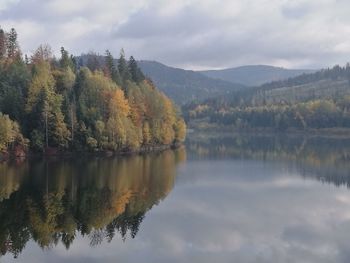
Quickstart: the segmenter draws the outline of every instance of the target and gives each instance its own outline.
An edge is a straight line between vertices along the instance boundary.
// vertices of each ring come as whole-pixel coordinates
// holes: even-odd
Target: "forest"
[[[97,60],[98,56],[90,56],[85,66],[79,58],[72,55],[62,47],[60,51],[60,57],[56,58],[48,45],[41,45],[30,57],[22,54],[17,38],[17,31],[13,28],[8,32],[0,30],[0,151],[13,150],[17,152],[27,149],[38,152],[61,151],[71,150],[78,151],[135,151],[157,145],[172,145],[183,141],[186,133],[186,126],[179,110],[170,99],[156,88],[152,81],[144,76],[133,57],[127,60],[122,49],[119,59],[115,60],[110,51],[106,50],[103,63]]]
[[[214,98],[203,102],[189,104],[184,107],[185,115],[188,121],[203,121],[219,126],[221,125],[233,127],[237,129],[249,129],[266,128],[280,131],[284,131],[291,128],[301,130],[331,128],[350,128],[350,64],[345,67],[336,66],[331,69],[322,70],[311,74],[304,74],[300,76],[281,81],[271,82],[258,87],[249,88],[221,97]]]

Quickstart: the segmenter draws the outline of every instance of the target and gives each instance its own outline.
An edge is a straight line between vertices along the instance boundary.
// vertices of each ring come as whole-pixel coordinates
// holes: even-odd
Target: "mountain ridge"
[[[195,100],[195,101],[207,99],[215,96],[224,94],[233,91],[245,88],[245,85],[225,81],[211,78],[192,70],[187,70],[168,66],[160,62],[147,60],[141,60],[137,62],[142,71],[147,77],[151,78],[159,89],[163,91],[177,103],[180,105]]]
[[[259,86],[265,83],[291,78],[299,75],[313,73],[317,71],[316,69],[290,69],[286,68],[260,64],[258,65],[246,65],[235,67],[216,70],[212,70],[196,71],[204,75],[212,78],[224,80],[229,82],[233,82],[243,84],[247,86]]]

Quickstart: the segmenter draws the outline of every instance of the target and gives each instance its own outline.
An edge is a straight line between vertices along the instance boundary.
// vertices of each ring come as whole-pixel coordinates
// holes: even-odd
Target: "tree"
[[[144,80],[145,78],[144,74],[142,72],[138,66],[136,61],[132,55],[129,60],[128,67],[129,73],[130,71],[131,78],[134,82],[138,83]]]
[[[142,131],[143,143],[144,145],[148,145],[151,141],[152,137],[151,136],[151,132],[149,124],[148,120],[147,122],[146,120],[143,124]]]
[[[61,47],[61,57],[59,62],[62,69],[66,69],[70,68],[72,71],[75,68],[74,63],[72,59],[72,57],[70,57],[68,51],[65,50],[64,47]]]
[[[114,59],[112,55],[109,50],[106,50],[105,59],[106,68],[107,74],[115,83],[120,84],[121,84],[121,81],[119,71],[117,67],[115,65]]]
[[[10,116],[10,118],[19,122],[23,121],[24,115],[24,111],[25,97],[26,97],[30,74],[28,69],[22,60],[16,59],[5,65],[0,64],[0,111]]]
[[[26,110],[29,115],[29,118],[31,129],[36,129],[40,133],[44,135],[46,143],[47,147],[50,141],[50,146],[68,147],[69,132],[64,121],[64,117],[61,110],[62,100],[62,96],[55,92],[55,82],[50,69],[50,65],[45,61],[40,61],[34,67],[32,80],[29,87],[26,106]]]
[[[7,41],[6,35],[3,29],[0,28],[0,61],[4,59],[6,55]]]
[[[101,65],[100,64],[99,59],[97,54],[93,52],[89,52],[91,53],[87,54],[87,61],[86,66],[93,72],[100,69]]]
[[[130,107],[128,101],[125,99],[123,91],[120,88],[112,92],[111,97],[109,101],[109,117],[107,123],[108,130],[112,141],[113,142],[117,143],[118,147],[124,147],[127,141],[127,130],[126,130],[129,125],[130,120],[127,118],[130,111]]]
[[[23,144],[24,144],[24,139],[20,131],[20,129],[18,123],[11,121],[8,115],[4,115],[0,112],[0,151],[4,151],[8,149],[10,144],[12,144],[17,141],[18,143]]]
[[[123,84],[122,86],[125,92],[127,93],[127,91],[125,87],[124,86],[127,80],[130,80],[131,76],[129,71],[127,62],[125,58],[125,53],[123,49],[122,49],[120,53],[120,56],[118,60],[118,70],[121,77],[122,83]]]
[[[31,61],[33,65],[38,64],[42,62],[43,61],[51,63],[49,62],[51,62],[53,58],[52,51],[51,47],[48,45],[40,45],[34,53],[31,58]]]
[[[19,55],[19,49],[17,41],[17,33],[15,29],[13,28],[12,27],[9,33],[8,32],[7,41],[7,52],[8,58],[10,58],[12,59]]]
[[[182,118],[178,118],[174,125],[175,137],[175,141],[178,142],[183,142],[185,140],[186,134],[186,125],[183,119]]]

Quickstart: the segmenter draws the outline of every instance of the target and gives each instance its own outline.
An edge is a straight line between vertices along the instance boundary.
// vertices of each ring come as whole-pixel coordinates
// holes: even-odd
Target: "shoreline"
[[[266,136],[270,135],[287,136],[294,136],[317,137],[327,137],[346,138],[350,138],[350,128],[339,128],[341,127],[316,129],[312,128],[304,129],[289,128],[285,130],[279,130],[272,128],[249,128],[239,129],[235,127],[229,126],[207,126],[197,125],[195,126],[189,126],[189,130],[188,135],[191,136],[192,134],[201,133],[212,134],[210,133],[226,134],[245,135]]]
[[[53,153],[38,152],[28,151],[24,154],[17,156],[13,152],[9,151],[3,152],[0,153],[0,163],[12,161],[33,159],[38,158],[60,158],[65,159],[63,158],[98,157],[105,157],[128,156],[139,155],[156,153],[160,153],[167,150],[174,150],[183,147],[184,143],[173,143],[175,144],[166,145],[144,146],[139,149],[135,150],[119,151],[112,151],[104,150],[92,152],[93,151],[57,151]]]

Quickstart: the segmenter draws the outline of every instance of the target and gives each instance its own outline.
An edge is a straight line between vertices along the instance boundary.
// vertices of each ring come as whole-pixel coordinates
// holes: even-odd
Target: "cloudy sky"
[[[49,43],[57,52],[62,45],[74,54],[91,51],[102,53],[109,48],[114,55],[118,55],[120,49],[124,47],[128,56],[133,55],[138,59],[150,59],[159,61],[169,65],[191,69],[208,69],[229,67],[250,64],[268,64],[292,68],[317,68],[346,63],[350,58],[350,1],[346,0],[179,0],[173,1],[165,0],[15,0],[0,0],[0,24],[5,30],[15,26],[19,35],[19,39],[23,52],[30,53],[41,43]]]

